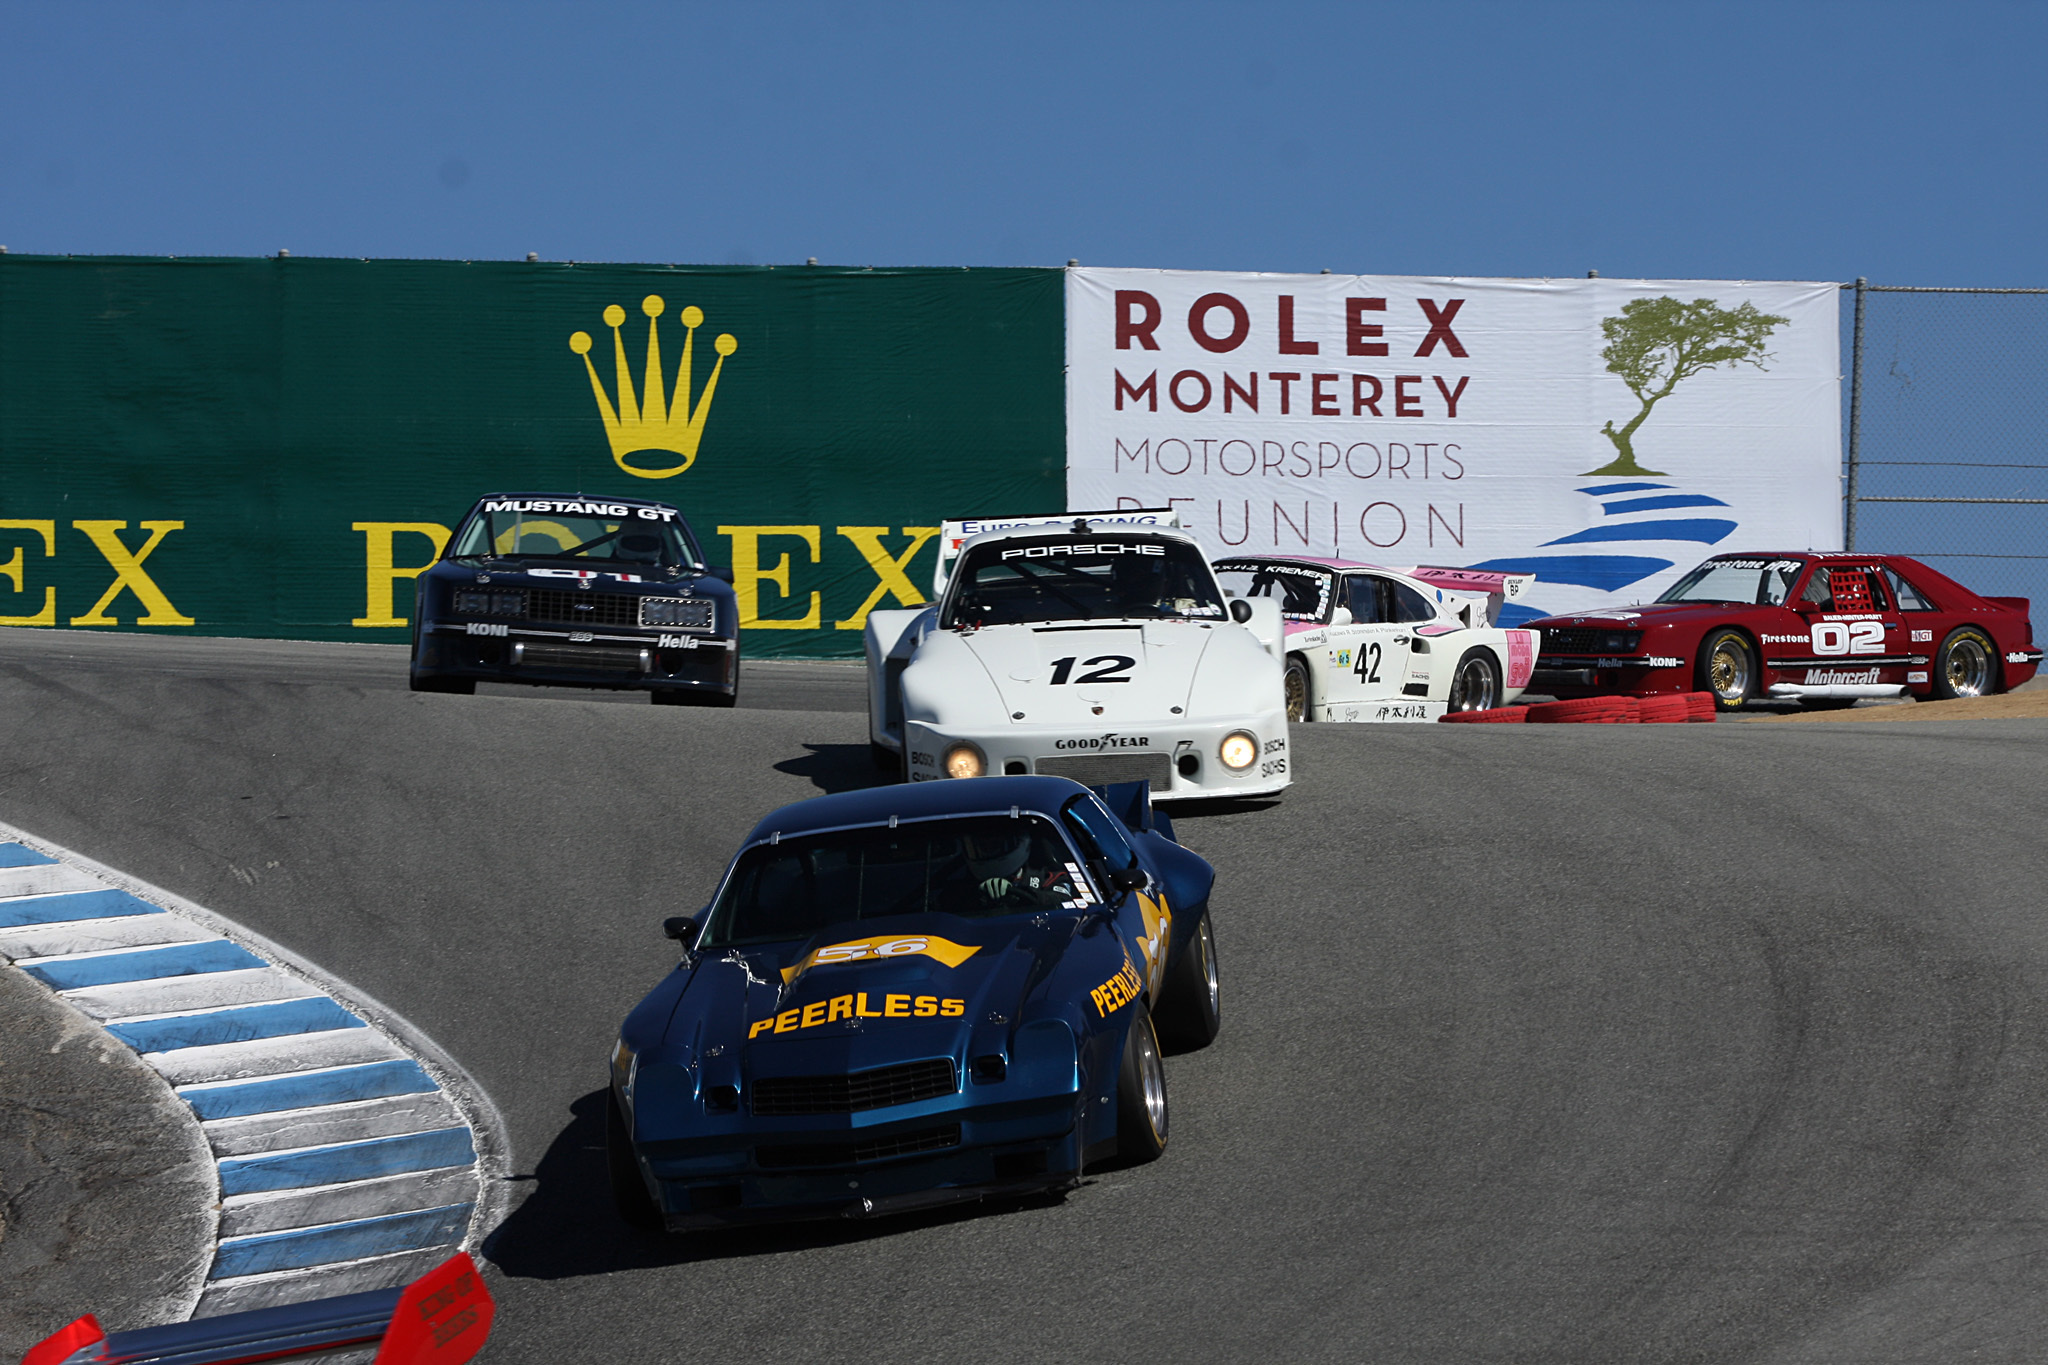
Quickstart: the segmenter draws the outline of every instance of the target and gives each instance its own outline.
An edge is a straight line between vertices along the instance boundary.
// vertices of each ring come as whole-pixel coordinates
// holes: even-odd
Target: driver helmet
[[[1015,835],[968,835],[963,837],[963,849],[971,875],[978,884],[992,880],[1017,881],[1027,861],[1031,842],[1029,835],[1020,833]]]
[[[619,536],[615,558],[621,561],[653,564],[660,561],[661,542],[658,535],[648,532],[629,532]]]

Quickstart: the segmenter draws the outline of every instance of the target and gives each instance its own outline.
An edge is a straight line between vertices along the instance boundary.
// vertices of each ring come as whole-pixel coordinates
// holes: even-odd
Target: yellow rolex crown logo
[[[613,333],[618,402],[614,406],[589,356],[593,343],[589,333],[578,331],[570,336],[570,349],[583,357],[616,464],[630,475],[652,479],[672,477],[687,470],[694,461],[725,358],[736,353],[737,341],[731,334],[719,334],[714,343],[717,359],[693,411],[690,405],[694,333],[704,320],[703,311],[692,304],[680,312],[686,334],[672,396],[665,394],[657,321],[666,308],[662,297],[650,295],[642,300],[642,311],[649,320],[642,396],[636,396],[621,331],[626,311],[616,304],[607,307],[602,317]],[[682,456],[682,462],[672,468],[644,469],[627,462],[627,455],[644,451],[663,451]]]

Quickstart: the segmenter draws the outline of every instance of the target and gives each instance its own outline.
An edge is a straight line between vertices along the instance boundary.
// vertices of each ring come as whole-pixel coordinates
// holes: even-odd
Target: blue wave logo
[[[1603,520],[1589,528],[1546,542],[1542,548],[1582,545],[1619,546],[1632,543],[1690,541],[1705,545],[1716,545],[1735,531],[1739,522],[1727,517],[1667,515],[1681,510],[1729,506],[1717,497],[1678,491],[1673,484],[1636,481],[1584,486],[1576,491],[1600,501]],[[1614,593],[1673,566],[1674,559],[1650,554],[1578,553],[1551,555],[1534,554],[1502,558],[1471,566],[1476,570],[1535,574],[1539,594],[1545,585],[1577,586]],[[1499,624],[1511,627],[1552,613],[1546,609],[1520,603],[1504,606]]]

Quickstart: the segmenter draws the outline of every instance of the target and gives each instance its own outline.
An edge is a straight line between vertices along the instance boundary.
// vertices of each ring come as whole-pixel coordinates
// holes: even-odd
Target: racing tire
[[[1123,1164],[1141,1164],[1154,1160],[1164,1153],[1168,1139],[1168,1105],[1163,1061],[1149,1011],[1142,1003],[1135,1005],[1119,1074],[1117,1094],[1117,1156]]]
[[[1193,933],[1169,971],[1155,1022],[1159,1039],[1166,1048],[1176,1053],[1198,1050],[1212,1043],[1220,1029],[1220,989],[1211,919],[1205,908]]]
[[[640,1231],[659,1231],[664,1227],[661,1213],[648,1193],[631,1147],[630,1137],[616,1095],[607,1086],[606,1127],[606,1152],[610,1192],[615,1210],[628,1226]]]
[[[1500,666],[1490,650],[1474,647],[1466,651],[1456,666],[1448,695],[1448,711],[1461,713],[1491,710],[1499,705],[1502,695]]]
[[[1633,704],[1633,699],[1612,696],[1570,699],[1535,704],[1527,708],[1525,719],[1527,723],[1583,723],[1607,720],[1628,710]]]
[[[425,676],[414,673],[409,677],[410,689],[415,692],[461,695],[473,695],[476,687],[475,679],[455,678],[429,675]]]
[[[1528,718],[1530,706],[1518,706],[1498,707],[1483,711],[1471,711],[1463,712],[1447,711],[1438,718],[1439,722],[1458,723],[1524,723]]]
[[[1692,704],[1685,694],[1668,694],[1640,699],[1638,706],[1638,719],[1640,723],[1689,723],[1692,718]]]
[[[1288,655],[1283,678],[1283,694],[1287,720],[1290,724],[1310,722],[1312,699],[1309,671],[1304,660],[1299,655]]]
[[[1990,637],[1978,628],[1966,626],[1952,631],[1944,640],[1933,661],[1931,700],[1967,699],[1989,695],[1999,690],[1996,648]]]
[[[1714,695],[1717,712],[1731,712],[1743,709],[1759,694],[1760,678],[1755,652],[1742,632],[1731,628],[1722,628],[1710,633],[1704,641],[1698,655],[1697,672],[1699,689]]]

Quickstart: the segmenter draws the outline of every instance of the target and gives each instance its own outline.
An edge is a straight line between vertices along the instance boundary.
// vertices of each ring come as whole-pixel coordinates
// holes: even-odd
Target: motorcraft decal
[[[1874,684],[1879,681],[1879,671],[1876,667],[1861,671],[1851,670],[1809,668],[1804,679],[1805,685],[1851,685]]]
[[[955,969],[978,951],[975,945],[962,945],[935,935],[893,935],[839,943],[818,948],[793,966],[781,969],[784,981],[789,982],[814,966],[839,965],[919,955],[931,957]]]
[[[764,1033],[779,1034],[811,1028],[844,1020],[876,1018],[958,1018],[964,1016],[965,998],[945,998],[927,995],[893,994],[873,996],[865,991],[831,997],[754,1021],[747,1034],[750,1040]],[[882,1009],[871,1009],[871,997],[882,1001]]]

